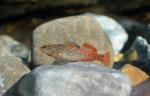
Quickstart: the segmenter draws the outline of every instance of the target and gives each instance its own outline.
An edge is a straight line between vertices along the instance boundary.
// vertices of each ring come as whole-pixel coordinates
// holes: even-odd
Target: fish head
[[[54,55],[52,54],[57,54],[58,53],[57,50],[56,46],[52,45],[44,45],[40,47],[40,51],[50,56]]]

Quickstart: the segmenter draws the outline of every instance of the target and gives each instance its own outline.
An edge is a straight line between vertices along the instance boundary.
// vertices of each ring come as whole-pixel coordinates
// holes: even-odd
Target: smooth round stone
[[[19,94],[22,96],[129,96],[131,88],[131,83],[128,77],[119,71],[107,67],[103,67],[94,63],[88,62],[76,62],[67,64],[59,65],[44,65],[36,68],[30,73],[23,78],[20,82],[18,89]]]
[[[48,56],[40,51],[39,48],[40,47],[46,44],[60,44],[66,42],[74,42],[82,46],[85,42],[90,44],[97,48],[99,54],[103,54],[107,52],[111,53],[110,54],[110,63],[106,66],[111,67],[112,67],[113,63],[113,49],[110,41],[108,37],[101,27],[99,25],[97,21],[96,21],[92,18],[88,16],[74,16],[70,17],[67,17],[54,20],[43,24],[35,29],[33,33],[33,49],[32,47],[33,53],[33,57],[34,65],[38,65],[51,64],[54,62],[54,58]]]

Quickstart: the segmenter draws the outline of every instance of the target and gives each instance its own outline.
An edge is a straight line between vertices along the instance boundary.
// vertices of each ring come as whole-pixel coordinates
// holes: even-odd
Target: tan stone
[[[132,83],[132,86],[134,86],[148,79],[149,77],[147,74],[138,68],[130,64],[127,64],[121,68],[121,71],[127,75],[128,75],[128,76],[130,79]]]
[[[112,67],[113,63],[113,51],[111,43],[108,37],[101,27],[99,26],[98,22],[91,18],[92,17],[84,16],[71,16],[73,17],[68,17],[54,20],[41,25],[34,30],[33,37],[33,60],[35,65],[52,64],[54,61],[54,59],[46,55],[39,50],[39,46],[40,47],[46,44],[60,44],[66,42],[74,42],[80,45],[81,46],[84,42],[89,43],[96,47],[98,49],[98,53],[103,54],[107,52],[111,53],[110,54],[110,63],[106,66]]]
[[[3,93],[4,92],[14,85],[22,76],[30,72],[30,70],[26,67],[28,66],[25,66],[22,62],[20,58],[11,56],[0,56],[0,89]]]

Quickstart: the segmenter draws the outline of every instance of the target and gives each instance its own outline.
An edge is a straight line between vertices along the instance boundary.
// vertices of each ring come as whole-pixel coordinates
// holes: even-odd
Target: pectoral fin
[[[63,44],[68,48],[77,48],[77,49],[81,47],[76,43],[72,42],[67,42]]]

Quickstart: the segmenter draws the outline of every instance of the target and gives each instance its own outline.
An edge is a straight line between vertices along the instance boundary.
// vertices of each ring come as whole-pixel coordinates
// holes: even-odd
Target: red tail
[[[81,53],[85,55],[83,56],[85,57],[81,58],[81,61],[87,61],[94,60],[98,60],[105,64],[106,65],[108,65],[110,62],[110,56],[109,52],[106,53],[102,55],[101,54],[93,53],[90,52],[86,50],[80,50]]]
[[[99,53],[96,59],[97,60],[99,60],[103,63],[107,65],[110,63],[110,56],[109,52],[106,53],[102,55],[100,54]]]

